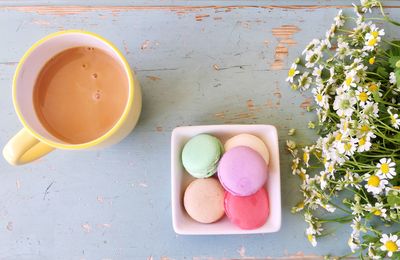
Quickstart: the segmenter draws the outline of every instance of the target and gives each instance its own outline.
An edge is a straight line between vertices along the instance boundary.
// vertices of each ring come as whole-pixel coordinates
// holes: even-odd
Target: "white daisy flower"
[[[368,255],[370,259],[382,259],[382,257],[381,256],[376,254],[376,248],[375,250],[374,245],[375,244],[371,243],[368,246]]]
[[[378,6],[377,1],[375,0],[360,0],[361,4],[361,9],[363,12],[367,12],[371,13],[372,12],[371,8]]]
[[[335,17],[334,20],[335,23],[334,23],[337,27],[341,27],[343,26],[345,22],[345,18],[343,14],[343,10],[341,9]]]
[[[325,107],[327,106],[328,96],[324,94],[320,88],[313,88],[312,91],[313,95],[314,93],[314,98],[317,104],[321,107]]]
[[[361,217],[360,216],[356,216],[354,219],[353,217],[352,224],[350,225],[352,229],[352,233],[359,233],[361,228],[361,223],[360,225],[361,219]]]
[[[370,83],[368,86],[368,91],[370,91],[372,93],[379,93],[377,94],[381,97],[383,95],[380,91],[380,87],[381,83],[379,82],[375,83]]]
[[[400,121],[399,115],[397,114],[391,114],[390,117],[391,123],[394,128],[399,129]]]
[[[293,83],[293,80],[296,75],[300,73],[299,72],[297,69],[297,64],[293,63],[290,68],[288,72],[288,78],[287,76],[286,81],[291,82],[289,83]]]
[[[359,237],[355,236],[353,235],[355,234],[351,234],[351,235],[348,241],[348,244],[352,252],[355,253],[356,250],[359,249],[360,242]]]
[[[311,50],[306,52],[305,57],[306,64],[304,65],[308,68],[311,68],[320,60],[322,56],[322,52],[320,48],[315,48],[317,49]]]
[[[386,186],[388,183],[388,181],[379,175],[375,175],[365,174],[364,176],[364,180],[367,181],[367,182],[364,187],[368,189],[366,190],[371,193],[376,195],[381,193],[386,187]]]
[[[375,27],[372,27],[372,24],[370,27],[370,32],[365,35],[365,41],[363,49],[365,51],[370,51],[374,50],[381,40],[381,39],[380,35],[384,35],[384,31],[383,29],[379,30]]]
[[[346,188],[349,185],[358,189],[362,188],[361,187],[359,184],[359,182],[361,182],[360,176],[356,173],[352,173],[352,172],[347,170],[345,175],[344,178],[344,179],[346,183]]]
[[[400,243],[400,242],[397,235],[395,235],[389,234],[389,236],[386,234],[382,234],[380,241],[383,245],[380,248],[380,250],[384,251],[388,251],[387,256],[392,257],[393,253],[397,252],[399,251]]]
[[[337,146],[337,150],[338,148],[339,153],[344,154],[349,156],[353,155],[357,148],[358,139],[354,138],[353,138],[349,140],[343,142],[343,141],[338,143]]]
[[[357,151],[360,152],[369,151],[372,145],[371,140],[370,142],[371,137],[369,135],[365,135],[360,138],[359,137]]]
[[[369,27],[371,32],[367,33],[366,37],[373,37],[377,38],[381,36],[384,36],[385,34],[385,33],[384,29],[379,29],[375,24],[371,24]],[[372,36],[368,36],[368,34],[370,35]]]
[[[335,100],[333,104],[333,107],[337,114],[341,117],[345,116],[349,117],[353,114],[354,110],[354,106],[356,103],[356,98],[355,98],[351,95],[348,93],[344,93],[341,95],[339,95],[335,97]]]
[[[376,202],[374,206],[373,206],[370,204],[369,203],[366,207],[367,210],[376,216],[383,218],[385,218],[387,217],[386,210],[383,206],[383,203]]]
[[[304,72],[300,77],[298,80],[299,87],[303,90],[307,90],[310,86],[311,85],[312,79],[313,78],[309,77],[309,72]]]
[[[351,51],[350,50],[349,43],[345,41],[341,38],[338,38],[338,46],[336,50],[336,56],[342,59],[349,55],[350,55]]]
[[[367,100],[368,101],[370,97],[370,95],[371,93],[367,90],[359,86],[355,92],[357,99],[358,100],[360,105],[363,107],[365,106]]]
[[[397,129],[399,129],[400,123],[400,119],[398,114],[397,113],[393,113],[392,111],[394,108],[390,106],[389,106],[387,110],[390,116],[390,121],[393,127]]]
[[[378,117],[379,107],[378,109],[378,104],[371,101],[367,101],[363,109],[362,114],[363,116],[367,118],[370,117]]]
[[[347,72],[346,73],[346,77],[343,83],[343,85],[347,91],[350,87],[356,87],[356,83],[358,83],[360,79],[359,78],[357,74],[357,70],[353,69]]]
[[[303,161],[307,167],[309,167],[310,151],[309,147],[305,147],[304,149],[303,147]]]
[[[321,42],[320,39],[313,39],[307,46],[303,51],[302,53],[303,55],[309,51],[315,48],[320,45]]]
[[[396,84],[397,80],[396,79],[395,73],[394,72],[390,72],[389,81],[391,84]]]
[[[330,41],[335,35],[336,29],[337,31],[337,26],[334,24],[332,24],[329,30],[326,31],[325,35],[326,39],[325,40],[329,48],[331,47]]]
[[[307,238],[314,248],[315,247],[317,246],[317,243],[315,233],[316,233],[314,229],[313,229],[311,225],[310,227],[306,229],[306,232]]]
[[[377,175],[379,175],[383,177],[383,178],[387,178],[391,179],[396,175],[395,166],[396,164],[389,158],[382,158],[376,166],[378,170],[377,171]]]

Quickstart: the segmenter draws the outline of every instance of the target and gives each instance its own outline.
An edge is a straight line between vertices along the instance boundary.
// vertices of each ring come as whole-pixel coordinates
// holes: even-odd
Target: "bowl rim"
[[[230,124],[228,125],[205,125],[181,126],[174,128],[171,134],[171,200],[172,222],[173,228],[176,233],[182,235],[232,235],[236,234],[241,235],[246,234],[271,233],[279,231],[282,223],[282,213],[280,176],[279,139],[277,129],[274,125],[258,124]],[[198,130],[202,133],[213,132],[215,133],[220,131],[225,132],[230,130],[236,132],[243,130],[242,134],[250,130],[249,129],[254,128],[251,132],[259,137],[265,142],[265,140],[256,133],[262,131],[265,135],[265,129],[266,129],[277,138],[271,141],[274,145],[274,151],[270,151],[270,155],[273,154],[274,162],[277,175],[274,179],[274,185],[278,185],[276,192],[274,192],[274,202],[271,201],[271,194],[269,194],[270,204],[270,211],[272,207],[271,204],[274,204],[275,217],[274,219],[276,223],[271,227],[266,230],[264,226],[253,230],[217,230],[213,232],[208,232],[200,231],[196,232],[187,230],[178,225],[178,215],[181,215],[179,207],[182,197],[181,195],[177,195],[178,187],[181,183],[181,179],[179,183],[176,176],[177,170],[175,167],[175,163],[179,154],[176,144],[180,134],[185,132]],[[264,187],[267,187],[270,179],[269,177]],[[205,224],[197,223],[200,225],[215,225],[213,224]],[[181,198],[177,201],[176,196]],[[226,133],[221,133],[221,135],[226,135]]]

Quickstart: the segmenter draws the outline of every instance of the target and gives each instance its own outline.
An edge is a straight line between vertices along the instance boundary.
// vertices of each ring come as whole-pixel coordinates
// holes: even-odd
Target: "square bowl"
[[[202,126],[189,126],[177,127],[172,131],[171,142],[171,202],[173,227],[175,232],[182,235],[213,235],[244,234],[269,233],[276,232],[280,229],[281,223],[281,199],[279,155],[278,135],[275,127],[271,125],[206,125]],[[252,134],[262,139],[267,146],[270,154],[269,173],[265,187],[268,191],[270,212],[267,222],[259,228],[252,230],[243,230],[231,223],[226,215],[220,220],[214,223],[208,224],[203,224],[194,220],[187,214],[183,205],[183,196],[186,188],[195,178],[186,172],[181,162],[181,154],[184,144],[191,138],[202,133],[206,133],[214,136],[220,139],[223,144],[230,138],[236,135],[244,133]]]

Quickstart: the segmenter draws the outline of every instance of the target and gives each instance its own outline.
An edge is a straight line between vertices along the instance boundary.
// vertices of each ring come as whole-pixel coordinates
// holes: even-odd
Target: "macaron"
[[[226,214],[232,223],[242,229],[250,230],[258,228],[264,225],[268,218],[270,210],[269,207],[268,195],[265,189],[266,188],[262,188],[254,194],[250,196],[242,197],[235,196],[228,192],[225,192],[224,205]]]
[[[269,164],[269,152],[267,147],[265,143],[258,137],[254,135],[243,133],[245,134],[240,134],[233,137],[227,140],[224,145],[225,151],[228,151],[235,147],[240,146],[245,146],[249,147],[258,152],[262,156],[268,166]]]
[[[218,171],[218,176],[221,183],[224,188],[235,196],[248,196],[253,194],[259,190],[265,183],[267,179],[267,174],[268,168],[262,156],[256,151],[246,146],[239,146],[231,149],[224,154],[219,162]]]
[[[217,170],[218,163],[223,152],[223,146],[220,141],[216,137],[206,134],[199,134],[188,141],[184,146],[182,152],[182,162],[184,167],[189,174],[196,178],[206,178],[212,176]]]
[[[212,223],[218,220],[224,216],[224,190],[217,179],[213,178],[209,178],[205,179],[197,179],[189,184],[184,194],[184,206],[186,210],[190,217],[197,221],[201,223]]]

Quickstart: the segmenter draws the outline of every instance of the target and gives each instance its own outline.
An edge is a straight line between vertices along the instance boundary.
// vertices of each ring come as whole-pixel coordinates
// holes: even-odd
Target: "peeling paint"
[[[201,21],[205,18],[210,17],[210,15],[208,14],[200,14],[195,16],[196,21]]]
[[[101,224],[97,224],[97,227],[100,228],[111,228],[112,225],[108,223],[103,223]]]
[[[150,75],[145,77],[153,81],[156,81],[160,80],[162,79],[156,76],[152,76]]]
[[[293,34],[294,34],[300,31],[300,30],[297,26],[291,25],[283,25],[280,27],[272,29],[272,35],[276,38],[278,39],[278,43],[275,49],[274,56],[274,61],[271,66],[272,71],[273,70],[278,70],[283,69],[284,65],[284,61],[285,59],[288,55],[289,49],[288,51],[288,46],[292,46],[296,44],[296,41],[292,39]]]
[[[126,55],[129,55],[130,53],[127,42],[124,40],[123,41],[123,45]]]
[[[15,11],[21,12],[63,16],[68,15],[74,15],[86,12],[111,12],[113,16],[117,16],[122,12],[146,10],[163,10],[176,12],[180,14],[190,12],[195,12],[208,9],[213,9],[216,13],[223,12],[230,12],[236,9],[264,9],[303,10],[330,9],[336,9],[353,8],[353,5],[240,5],[224,6],[218,5],[191,6],[185,5],[179,6],[175,5],[143,6],[93,6],[90,5],[86,6],[69,5],[63,6],[37,5],[35,6],[4,6],[0,7],[0,10]],[[400,6],[388,5],[384,8],[400,8]]]
[[[33,19],[31,22],[34,24],[42,26],[49,26],[50,24],[50,22],[46,20]]]
[[[83,224],[81,226],[83,229],[85,233],[90,233],[91,229],[91,225],[87,223]]]
[[[142,44],[140,48],[142,50],[144,50],[148,48],[150,44],[150,41],[149,40],[145,40]]]
[[[300,108],[305,109],[311,105],[312,99],[313,98],[309,97],[307,98],[300,104]]]
[[[6,226],[6,228],[8,231],[12,231],[13,229],[13,222],[11,221],[9,221]]]
[[[220,113],[215,113],[215,115],[213,116],[223,119],[225,117],[225,113],[223,112],[218,112]]]
[[[104,200],[103,196],[99,195],[97,196],[97,200],[99,203],[103,203],[104,201]]]
[[[255,105],[254,107],[254,103],[252,99],[250,99],[246,101],[246,104],[249,111],[254,111]]]
[[[244,246],[241,246],[239,250],[237,252],[239,253],[240,257],[245,257],[246,255],[245,256],[246,250]]]
[[[140,182],[139,185],[140,187],[147,188],[148,186],[149,185],[143,182]]]

